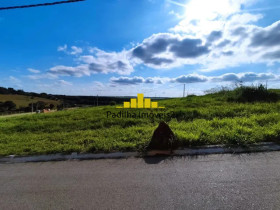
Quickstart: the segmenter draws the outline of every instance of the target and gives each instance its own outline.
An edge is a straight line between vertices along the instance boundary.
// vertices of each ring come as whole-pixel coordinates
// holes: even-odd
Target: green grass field
[[[13,94],[8,95],[0,94],[0,102],[11,101],[13,101],[17,106],[17,108],[24,107],[29,107],[27,106],[31,103],[35,103],[39,101],[42,101],[48,104],[54,104],[56,106],[61,103],[58,101],[52,100],[38,97],[34,97],[21,95],[11,95]]]
[[[93,152],[132,151],[139,151],[143,150],[151,138],[154,130],[161,119],[156,118],[152,119],[148,118],[142,119],[125,118],[121,119],[117,118],[107,118],[107,111],[118,112],[122,110],[109,106],[100,107],[83,108],[57,112],[53,113],[28,115],[23,116],[0,118],[0,155],[3,156],[12,154],[21,155],[48,154],[52,153]],[[259,142],[269,141],[280,142],[280,102],[270,103],[241,103],[229,102],[220,94],[213,94],[204,96],[192,96],[185,98],[159,101],[160,106],[165,106],[167,109],[152,112],[157,113],[165,111],[167,113],[174,112],[174,117],[165,117],[164,120],[168,123],[180,142],[181,146],[189,146],[219,144],[225,144],[244,145]],[[139,112],[137,108],[134,112]]]

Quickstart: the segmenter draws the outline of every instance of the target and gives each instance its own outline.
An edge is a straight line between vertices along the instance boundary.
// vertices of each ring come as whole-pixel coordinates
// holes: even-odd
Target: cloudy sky
[[[237,82],[241,81],[248,84],[268,83],[269,88],[280,88],[280,2],[275,0],[138,0],[88,0],[83,2],[46,7],[0,11],[0,86],[11,87],[27,91],[74,95],[104,95],[129,96],[143,93],[147,96],[161,96],[178,97],[182,96],[184,83],[188,94],[203,94],[205,90],[225,86],[231,87]],[[25,4],[30,4],[30,0],[1,1],[0,7]],[[51,2],[55,0],[35,0],[31,3]]]

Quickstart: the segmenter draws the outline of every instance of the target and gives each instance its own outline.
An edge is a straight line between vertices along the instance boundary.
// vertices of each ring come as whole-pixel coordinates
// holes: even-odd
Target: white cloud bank
[[[246,72],[244,73],[230,73],[224,74],[220,76],[206,76],[198,74],[194,74],[182,75],[178,77],[174,78],[170,78],[150,77],[146,78],[140,77],[118,77],[120,78],[112,77],[110,80],[110,82],[121,85],[136,85],[145,83],[156,84],[161,84],[169,82],[172,83],[183,83],[187,84],[194,83],[203,83],[207,82],[211,83],[224,82],[252,82],[275,81],[280,81],[280,75],[271,73],[262,73]]]
[[[127,51],[118,52],[106,52],[101,50],[97,48],[91,50],[92,54],[88,55],[82,55],[77,58],[82,63],[76,66],[72,66],[58,65],[50,68],[49,73],[59,76],[74,76],[76,77],[89,76],[92,74],[102,73],[100,74],[116,73],[122,75],[128,75],[133,71],[133,67],[128,58]]]
[[[183,26],[192,30],[192,32],[164,33],[155,34],[145,40],[133,48],[119,52],[106,52],[97,48],[93,48],[92,54],[79,55],[78,58],[81,64],[74,66],[70,66],[60,65],[52,67],[49,72],[56,75],[71,76],[75,76],[79,77],[99,73],[103,74],[114,73],[121,75],[129,75],[134,71],[134,67],[141,64],[156,69],[169,69],[186,65],[193,65],[198,64],[201,66],[200,70],[205,71],[210,71],[239,66],[243,64],[256,63],[272,64],[280,61],[280,20],[267,27],[261,27],[251,24],[255,21],[259,20],[262,16],[258,14],[254,15],[245,13],[243,14],[236,14],[231,16],[219,27],[211,27],[214,29],[207,34],[198,31],[192,35],[195,30],[188,26]],[[73,51],[69,54],[78,55],[83,51],[72,47]],[[58,49],[64,50],[65,46]]]

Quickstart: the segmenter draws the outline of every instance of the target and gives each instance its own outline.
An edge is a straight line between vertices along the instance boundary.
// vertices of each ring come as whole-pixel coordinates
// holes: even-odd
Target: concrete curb
[[[43,155],[35,156],[19,156],[11,155],[6,157],[0,158],[0,163],[15,163],[38,162],[56,161],[77,160],[85,160],[106,159],[115,159],[136,157],[152,157],[150,156],[141,154],[137,152],[126,152],[104,153],[94,154],[90,153],[84,154],[79,154],[75,152],[70,155],[60,154]],[[280,151],[280,144],[269,142],[264,143],[254,144],[247,147],[227,147],[224,145],[215,145],[199,147],[186,148],[173,151],[173,153],[169,156],[190,156],[199,155],[222,154],[229,154],[227,153],[234,154],[242,153],[263,152]]]

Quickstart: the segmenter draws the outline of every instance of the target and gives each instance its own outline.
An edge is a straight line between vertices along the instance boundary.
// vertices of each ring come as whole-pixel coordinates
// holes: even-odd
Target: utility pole
[[[183,95],[184,98],[185,96],[185,85],[184,83]]]
[[[98,105],[98,94],[97,96],[97,107]]]

